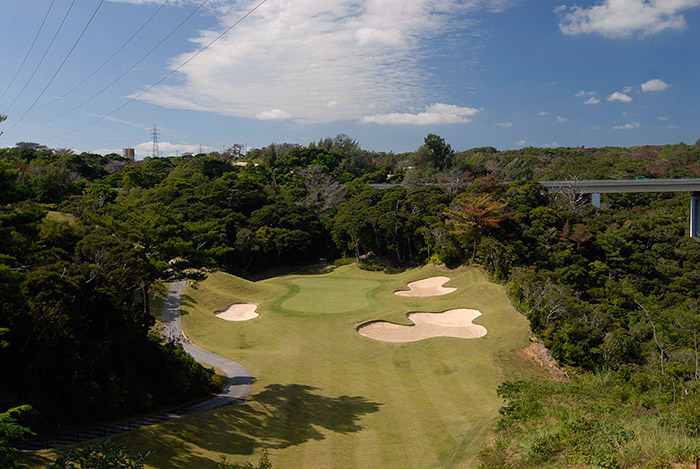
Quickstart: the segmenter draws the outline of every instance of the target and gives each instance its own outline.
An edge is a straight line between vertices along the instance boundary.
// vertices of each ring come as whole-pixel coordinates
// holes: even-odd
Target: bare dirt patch
[[[258,317],[260,315],[254,311],[256,311],[257,305],[253,304],[232,304],[225,311],[215,313],[216,317],[229,321],[247,321]]]
[[[524,348],[516,351],[516,355],[541,367],[548,375],[557,380],[562,381],[569,381],[569,377],[565,370],[559,367],[556,361],[552,356],[551,353],[540,339],[530,332],[529,336],[530,340],[530,344]]]
[[[440,276],[423,279],[409,283],[408,285],[409,291],[402,290],[394,292],[396,296],[409,297],[429,297],[445,295],[453,292],[457,290],[456,288],[448,287],[443,287],[442,285],[449,281],[450,277]]]
[[[480,311],[472,309],[461,308],[449,310],[441,313],[410,313],[406,316],[415,325],[402,325],[384,321],[375,321],[357,326],[357,332],[361,335],[376,340],[387,342],[413,342],[434,337],[451,337],[467,339],[478,338],[486,335],[487,331],[485,327],[471,323],[475,318],[481,315]]]

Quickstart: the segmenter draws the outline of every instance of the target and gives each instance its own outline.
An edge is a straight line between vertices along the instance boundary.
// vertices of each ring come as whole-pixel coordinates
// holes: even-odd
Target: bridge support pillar
[[[696,238],[700,238],[700,192],[692,192],[691,195],[690,220],[690,236]]]

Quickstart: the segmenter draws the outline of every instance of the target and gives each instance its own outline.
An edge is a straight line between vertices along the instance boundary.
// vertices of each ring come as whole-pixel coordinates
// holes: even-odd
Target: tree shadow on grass
[[[315,264],[308,264],[289,266],[283,266],[271,268],[261,272],[246,276],[244,278],[255,282],[277,277],[289,275],[318,275],[332,272],[337,268],[334,264],[317,263]]]
[[[168,460],[168,467],[191,467],[186,447],[191,445],[199,447],[203,450],[233,455],[251,455],[259,448],[281,449],[315,440],[325,440],[323,431],[347,434],[363,430],[358,422],[363,415],[378,411],[381,404],[370,401],[360,396],[327,397],[318,393],[319,389],[311,386],[295,384],[273,384],[254,396],[249,403],[222,407],[209,412],[193,416],[168,424],[173,430],[163,439],[163,431],[158,432],[160,437],[154,448],[160,461]]]
[[[181,315],[186,314],[190,314],[186,311],[183,311],[182,307],[189,307],[193,306],[197,303],[191,296],[187,294],[183,294],[181,297],[180,304],[180,313]]]

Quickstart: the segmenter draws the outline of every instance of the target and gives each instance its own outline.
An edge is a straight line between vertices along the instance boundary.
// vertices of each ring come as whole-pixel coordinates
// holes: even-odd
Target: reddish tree
[[[446,224],[451,227],[455,233],[474,237],[471,264],[475,263],[474,262],[478,242],[483,232],[487,227],[498,228],[503,220],[505,216],[504,210],[508,203],[497,201],[490,194],[481,194],[477,195],[465,194],[455,200],[451,206],[444,211],[447,218]]]

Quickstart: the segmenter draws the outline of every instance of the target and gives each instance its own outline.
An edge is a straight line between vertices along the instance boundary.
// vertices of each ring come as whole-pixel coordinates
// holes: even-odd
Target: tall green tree
[[[418,153],[419,161],[425,163],[429,167],[435,171],[445,171],[451,167],[455,153],[450,144],[446,143],[444,138],[438,135],[430,133],[425,137],[423,146],[419,149]]]

